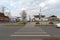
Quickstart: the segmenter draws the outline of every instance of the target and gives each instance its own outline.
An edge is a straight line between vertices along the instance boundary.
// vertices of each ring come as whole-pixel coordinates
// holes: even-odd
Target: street
[[[0,26],[0,40],[43,40],[43,38],[54,37],[60,37],[60,28],[56,28],[55,26],[51,26],[50,28],[50,26],[46,27],[36,27],[35,28],[34,23],[30,23],[28,24],[24,27],[10,27]]]
[[[15,28],[7,27],[3,26],[5,27],[1,26],[0,27],[0,40],[9,40],[10,35],[14,33],[16,30],[21,29],[19,28]]]

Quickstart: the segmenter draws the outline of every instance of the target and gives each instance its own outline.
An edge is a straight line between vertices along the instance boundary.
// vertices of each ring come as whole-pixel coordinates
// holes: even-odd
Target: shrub
[[[36,22],[36,24],[41,24],[38,22]]]
[[[49,24],[55,24],[53,22],[49,22]]]

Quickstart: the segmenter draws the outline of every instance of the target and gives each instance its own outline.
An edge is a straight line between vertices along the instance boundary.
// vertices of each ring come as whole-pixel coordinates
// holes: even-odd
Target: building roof
[[[34,15],[34,17],[38,18],[40,16],[38,15]]]
[[[41,17],[45,17],[45,15],[41,15]]]
[[[0,17],[8,18],[10,17],[3,15],[5,14],[0,12]]]
[[[49,16],[52,17],[58,17],[54,15],[51,15],[53,16]]]
[[[45,17],[45,15],[39,15],[41,16],[37,15],[34,15],[34,17],[38,18],[38,17],[42,16],[40,17]]]
[[[0,17],[3,17],[4,15],[5,14],[0,12]]]

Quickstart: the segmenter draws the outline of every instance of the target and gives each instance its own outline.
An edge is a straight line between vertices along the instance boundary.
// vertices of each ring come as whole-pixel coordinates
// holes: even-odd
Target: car
[[[60,28],[60,23],[58,23],[57,25],[56,23],[56,28]]]

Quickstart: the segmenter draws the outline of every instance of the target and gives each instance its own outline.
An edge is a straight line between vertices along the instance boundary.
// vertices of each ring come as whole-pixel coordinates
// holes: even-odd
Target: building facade
[[[34,18],[31,20],[36,21],[48,21],[48,19],[44,17],[46,16],[44,15],[34,15]]]
[[[59,18],[57,16],[53,15],[47,18],[49,19],[47,20],[52,21],[59,21]]]
[[[9,22],[9,17],[4,15],[4,13],[0,13],[0,22]]]

